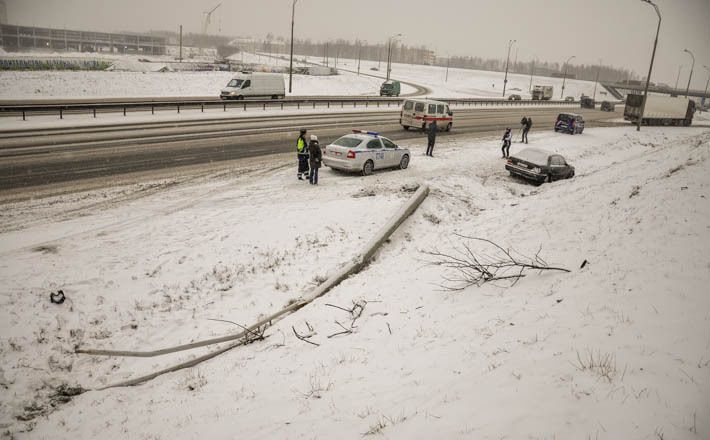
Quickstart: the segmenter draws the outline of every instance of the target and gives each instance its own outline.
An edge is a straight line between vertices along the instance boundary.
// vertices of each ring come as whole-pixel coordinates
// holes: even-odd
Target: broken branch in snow
[[[340,323],[341,322],[336,321],[334,322],[338,325],[343,329],[343,331],[337,332],[328,336],[328,338],[330,338],[343,334],[351,334],[353,333],[354,323],[355,321],[353,320],[350,328],[347,328]]]
[[[355,323],[361,316],[367,303],[367,302],[363,300],[358,301],[354,301],[352,308],[348,309],[343,307],[331,304],[324,304],[327,306],[333,307],[344,311],[350,313],[351,321],[349,329],[337,321],[334,322],[344,330],[328,336],[328,338],[343,334],[351,334],[356,327]]]
[[[294,326],[292,326],[292,329],[295,336],[299,339],[303,341],[316,346],[320,346],[320,344],[313,342],[309,340],[311,337],[315,335],[315,331],[313,327],[306,321],[306,325],[308,329],[308,333],[302,335],[297,332]]]
[[[423,252],[434,259],[430,263],[436,266],[441,266],[454,271],[454,275],[445,275],[443,288],[452,291],[458,291],[474,285],[479,286],[487,282],[500,281],[510,281],[512,286],[526,275],[525,271],[534,270],[540,271],[551,270],[570,272],[566,268],[550,266],[540,255],[542,248],[541,246],[533,257],[528,257],[512,249],[506,249],[490,240],[476,237],[472,237],[456,234],[457,237],[468,241],[462,241],[459,247],[454,247],[454,253],[444,253],[437,250]],[[470,241],[482,243],[494,251],[489,254],[482,251],[475,252],[472,248]]]
[[[244,330],[245,333],[242,339],[243,345],[247,345],[257,341],[265,339],[264,334],[268,324],[258,327],[254,331],[242,325],[232,321],[219,319],[208,318],[208,320],[222,322],[230,323],[239,327]]]

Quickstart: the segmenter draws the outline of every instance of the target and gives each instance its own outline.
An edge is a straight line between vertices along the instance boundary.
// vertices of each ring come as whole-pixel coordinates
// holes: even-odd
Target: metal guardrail
[[[32,113],[51,114],[57,114],[61,120],[66,113],[79,114],[92,114],[95,119],[98,113],[115,112],[122,112],[125,117],[128,111],[150,110],[151,114],[155,114],[156,109],[160,110],[173,109],[179,114],[181,110],[198,109],[203,112],[207,109],[221,108],[225,112],[229,109],[240,109],[244,111],[251,109],[270,110],[290,108],[300,109],[349,108],[386,108],[399,107],[406,98],[364,97],[320,97],[317,98],[273,100],[246,100],[170,101],[111,103],[55,104],[0,105],[0,115],[22,115],[23,121]],[[580,105],[579,101],[504,100],[498,99],[433,99],[458,107],[515,106],[529,105],[540,106],[564,106],[576,107]]]

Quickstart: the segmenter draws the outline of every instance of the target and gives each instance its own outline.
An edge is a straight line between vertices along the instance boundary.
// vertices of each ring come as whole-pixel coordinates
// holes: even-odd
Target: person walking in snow
[[[532,121],[531,117],[524,117],[522,123],[523,124],[522,133],[521,144],[523,141],[526,145],[528,142],[528,133],[530,130],[532,125]]]
[[[504,158],[508,158],[509,156],[509,151],[512,139],[512,135],[511,128],[506,128],[505,134],[504,135],[502,139],[503,140],[502,153],[502,157]]]
[[[426,152],[427,156],[433,157],[433,151],[436,139],[437,130],[438,130],[436,119],[432,119],[428,127],[427,135],[428,137],[428,144]]]
[[[310,167],[309,182],[313,185],[318,185],[318,171],[321,165],[322,159],[322,151],[319,145],[318,139],[316,135],[311,135],[309,145],[308,144]]]
[[[302,180],[308,176],[309,168],[309,149],[306,140],[305,136],[308,131],[304,128],[300,129],[300,134],[297,140],[297,146],[298,168],[297,176],[298,180]]]

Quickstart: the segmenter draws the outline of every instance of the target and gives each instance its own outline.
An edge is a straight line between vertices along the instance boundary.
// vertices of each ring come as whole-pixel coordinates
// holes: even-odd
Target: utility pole
[[[448,77],[450,62],[450,55],[447,59],[446,77],[445,83],[446,82],[448,82]]]
[[[387,68],[386,79],[387,80],[389,80],[391,71],[392,52],[391,48],[393,39],[394,39],[403,35],[401,33],[388,37],[388,46],[387,65],[386,70]]]
[[[183,29],[183,25],[180,25],[179,28],[179,62],[182,63],[182,58],[183,60],[182,53],[182,39]]]
[[[362,45],[360,41],[358,39],[358,62],[357,75],[360,76],[361,57],[361,53]]]
[[[512,45],[517,41],[515,40],[509,40],[508,47],[506,62],[505,73],[504,83],[503,90],[503,97],[505,97],[505,92],[508,80],[507,79],[509,64],[509,58],[510,52]]]
[[[646,100],[648,92],[649,85],[656,51],[662,18],[658,6],[650,0],[640,0],[653,6],[658,16],[658,25],[653,48],[651,61],[647,78],[644,91],[644,97],[642,102],[640,114],[637,121],[637,131],[640,131],[641,122],[644,115],[645,109]]]
[[[529,92],[532,92],[532,85],[534,69],[535,64],[535,60],[533,58],[531,65],[530,83],[529,88]]]
[[[294,36],[294,27],[295,11],[295,7],[297,0],[293,0],[292,5],[292,16],[291,31],[290,54],[289,77],[289,93],[293,92],[292,91],[292,84],[293,62],[293,58]]]
[[[571,59],[575,58],[574,54],[573,56],[571,56],[565,61],[564,68],[565,66],[563,77],[563,82],[561,92],[561,99],[563,99],[564,92],[566,79],[567,70],[568,64]]]
[[[594,88],[593,96],[593,100],[597,101],[596,100],[596,91],[599,78],[599,75],[602,61],[600,58],[599,65],[597,71]]]
[[[684,49],[684,52],[687,52],[692,58],[692,63],[687,87],[686,92],[686,98],[687,98],[689,93],[689,89],[691,81],[694,68],[695,59],[693,53],[687,49]]]

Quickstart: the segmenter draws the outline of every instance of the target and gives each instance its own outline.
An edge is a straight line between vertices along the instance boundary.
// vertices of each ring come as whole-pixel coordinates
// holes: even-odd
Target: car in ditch
[[[585,121],[582,115],[571,113],[560,113],[557,117],[554,127],[554,132],[561,132],[571,134],[580,134],[583,132],[585,125]]]
[[[365,175],[370,175],[376,170],[390,168],[407,169],[411,156],[410,150],[399,146],[388,138],[380,136],[377,132],[354,130],[352,134],[348,134],[325,146],[323,150],[323,164],[333,169],[349,172],[359,172]]]
[[[546,181],[551,182],[557,180],[572,178],[575,174],[575,168],[567,163],[565,159],[562,155],[538,148],[525,148],[509,158],[505,166],[511,176],[518,177],[531,181],[537,184],[541,184]]]

